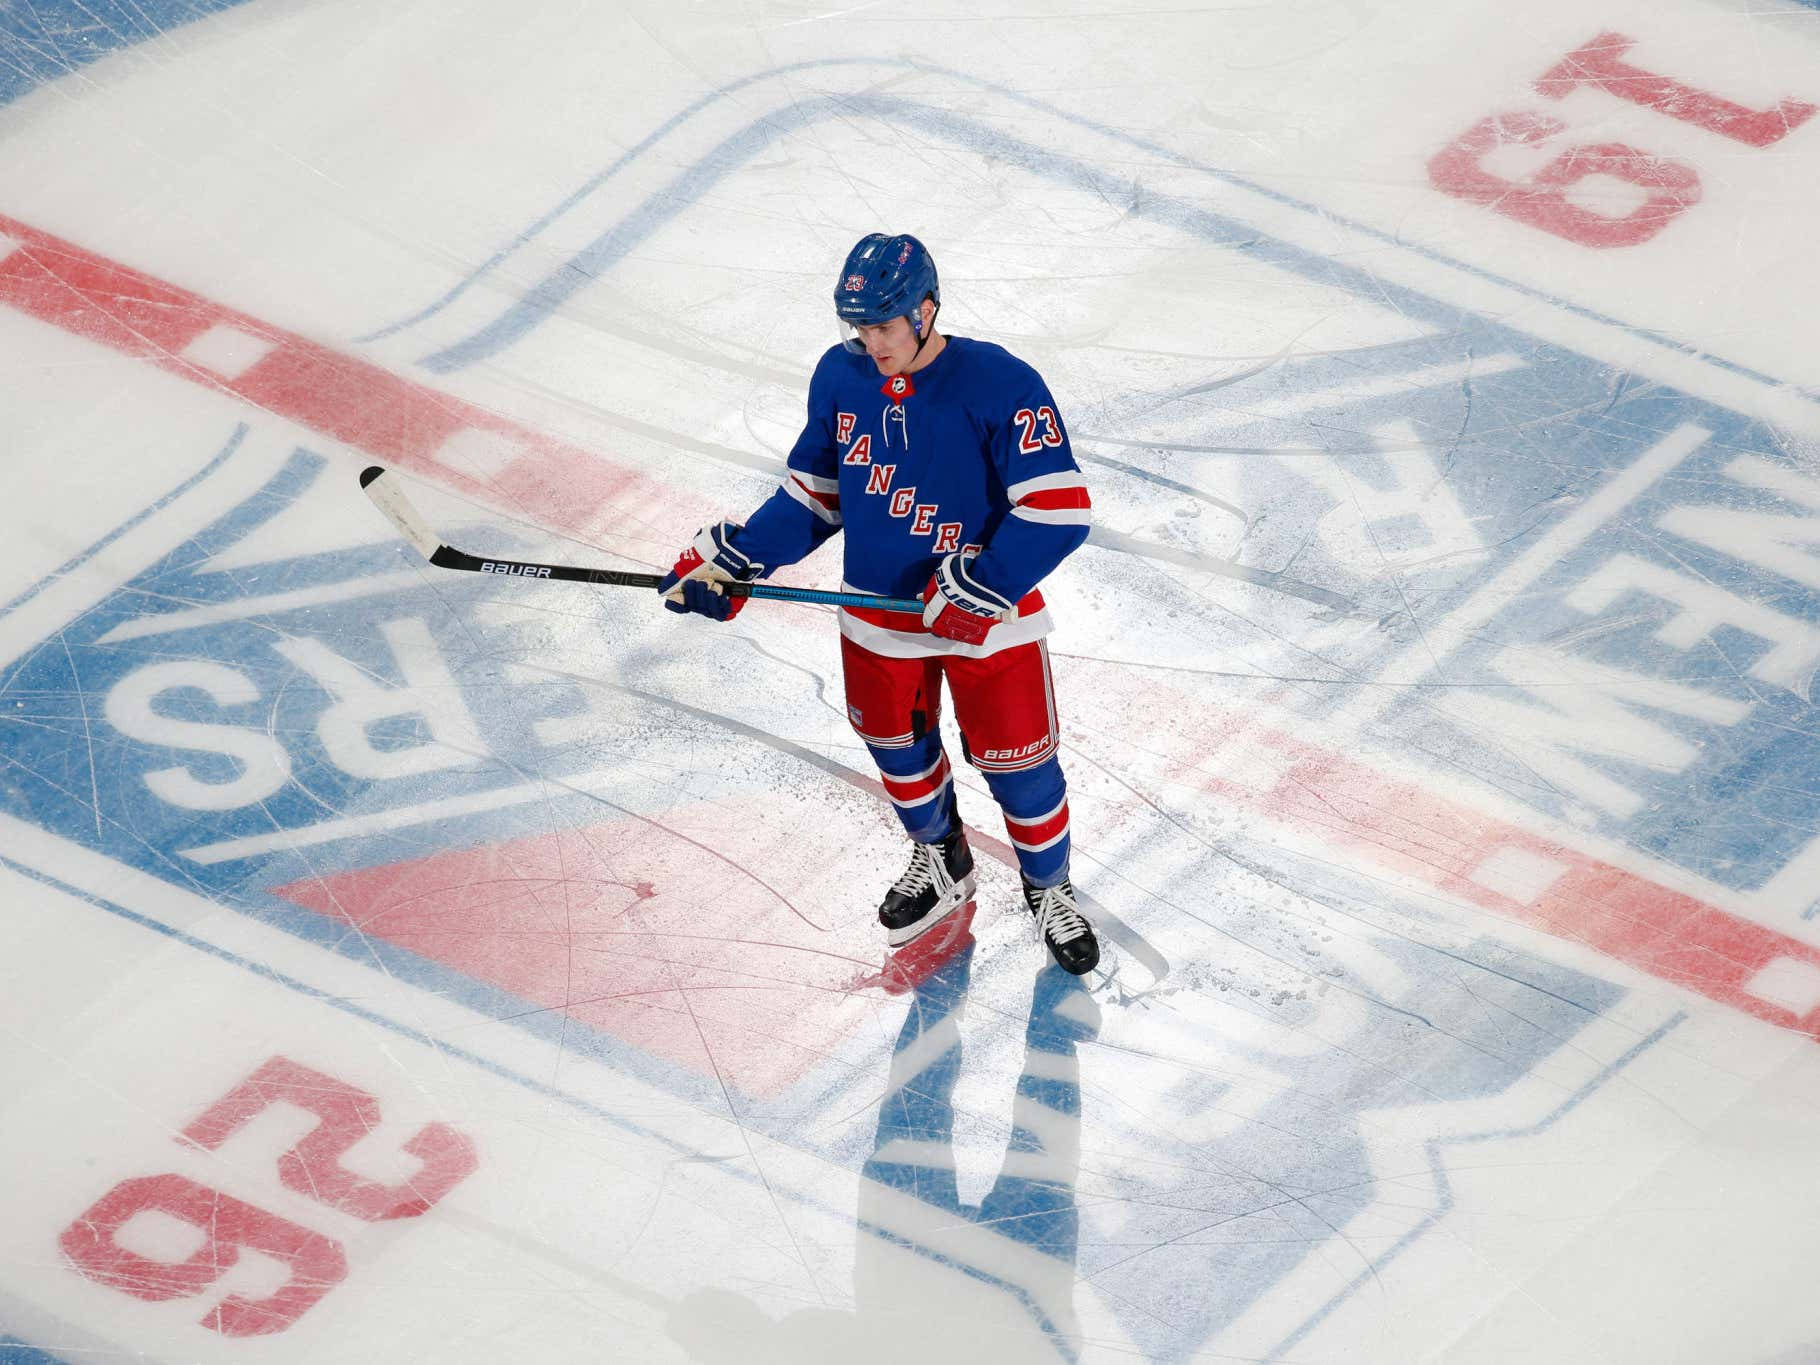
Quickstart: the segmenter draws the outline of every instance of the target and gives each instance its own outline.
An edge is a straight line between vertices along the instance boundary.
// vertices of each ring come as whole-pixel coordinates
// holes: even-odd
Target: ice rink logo
[[[1277,1358],[1253,1349],[1262,1343],[1286,1351],[1305,1330],[1367,1286],[1446,1217],[1453,1204],[1449,1165],[1544,1131],[1612,1078],[1617,1068],[1588,1064],[1581,1036],[1624,994],[1617,986],[1482,941],[1464,946],[1451,981],[1438,987],[1417,944],[1379,937],[1355,950],[1324,996],[1284,990],[1267,1005],[1196,1012],[1177,1042],[1197,1056],[1199,1076],[1169,1094],[1170,1123],[1123,1137],[1118,1161],[1081,1150],[1084,1106],[1099,1130],[1118,1121],[1097,1089],[1084,1097],[1077,1047],[1099,1037],[1103,1006],[1056,967],[1039,974],[1024,1023],[1022,1066],[993,1074],[1012,1090],[1011,1133],[981,1194],[962,1195],[955,1095],[970,1062],[966,1028],[973,944],[916,986],[894,1049],[860,1190],[854,1313],[857,1327],[890,1314],[900,1341],[934,1352],[945,1328],[901,1320],[902,1286],[925,1283],[1018,1358],[1010,1343],[1046,1341],[1057,1359],[1077,1360],[1093,1314],[1110,1313],[1148,1359],[1174,1359],[1193,1346],[1242,1347],[1245,1358]],[[747,1306],[751,1327],[787,1337],[791,1320],[770,1324]],[[718,1315],[735,1307],[710,1294],[689,1307]],[[1276,1325],[1261,1339],[1255,1314]],[[934,1277],[918,1263],[962,1278]],[[1553,1060],[1546,1083],[1534,1074]]]
[[[531,684],[514,690],[521,707],[488,701],[486,673],[443,646],[454,619],[475,591],[457,576],[432,586],[385,541],[361,549],[278,560],[253,570],[215,566],[218,556],[251,556],[290,504],[329,474],[324,459],[298,449],[268,474],[261,486],[64,629],[59,648],[28,651],[3,674],[10,695],[35,697],[36,725],[15,732],[13,779],[0,796],[4,807],[128,863],[226,899],[250,903],[251,889],[315,867],[346,865],[373,835],[396,841],[452,820],[474,823],[522,778],[496,757],[506,751],[566,762],[538,727],[566,708],[555,697],[573,687]]]
[[[1544,1132],[1619,1071],[1594,1061],[1586,1036],[1625,994],[1619,986],[1487,940],[1464,942],[1452,957],[1457,973],[1436,975],[1430,950],[1410,940],[1373,934],[1352,943],[1322,990],[1257,988],[1270,969],[1228,971],[1205,983],[1181,1042],[1202,1068],[1169,1096],[1171,1118],[1113,1164],[1091,1163],[1081,1179],[1083,1271],[1149,1359],[1180,1358],[1182,1341],[1213,1344],[1246,1359],[1293,1359],[1299,1335],[1357,1294],[1372,1294],[1383,1272],[1445,1219],[1455,1202],[1449,1170],[1496,1149],[1498,1143]],[[1193,1282],[1191,1300],[1170,1288]]]
[[[1140,192],[1117,181],[1138,214],[1196,248],[1250,252],[1263,230],[1273,271],[1353,296],[1359,333],[1343,351],[1286,351],[1254,374],[1197,372],[1068,408],[1079,451],[1109,505],[1224,489],[1210,504],[1242,520],[1244,573],[1231,573],[1236,542],[1217,538],[1199,555],[1102,525],[1096,542],[1270,586],[1353,614],[1325,633],[1307,633],[1307,610],[1244,606],[1259,634],[1295,640],[1277,663],[1285,674],[1318,660],[1322,685],[1288,703],[1318,721],[1341,718],[1326,738],[1342,752],[1367,718],[1396,752],[1447,756],[1434,775],[1447,783],[1462,772],[1483,792],[1753,898],[1781,930],[1820,913],[1820,811],[1805,734],[1811,675],[1820,657],[1820,490],[1797,443],[1757,416],[1500,323],[1416,286],[1391,288],[1349,261],[1290,244],[1247,219],[1206,212],[1203,200]],[[818,111],[791,104],[793,119],[885,117],[993,164],[1010,158],[1059,194],[1114,185],[1118,134],[1060,152],[915,101],[859,99]],[[562,301],[607,274],[653,211],[600,194],[592,202],[597,237],[487,322],[424,358],[431,371],[454,371],[493,358],[538,330]],[[703,141],[703,162],[730,176],[791,130],[768,119],[739,139]],[[1612,76],[1623,95],[1621,40],[1576,53],[1575,83]],[[1685,818],[1691,807],[1728,810],[1721,827]],[[1719,108],[1675,99],[1674,118]],[[1047,437],[1033,426],[1020,448],[1034,451]],[[1781,112],[1764,135],[1794,127]]]

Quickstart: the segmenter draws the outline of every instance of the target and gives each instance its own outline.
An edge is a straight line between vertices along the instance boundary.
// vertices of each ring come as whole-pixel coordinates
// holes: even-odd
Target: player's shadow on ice
[[[974,945],[970,939],[956,955],[918,983],[895,1046],[872,1153],[861,1172],[852,1310],[812,1306],[774,1321],[743,1295],[720,1289],[699,1290],[676,1305],[668,1321],[670,1335],[699,1361],[751,1363],[863,1358],[873,1361],[1073,1361],[1079,1354],[1073,1303],[1079,1227],[1076,1202],[1081,1114],[1077,1044],[1097,1037],[1100,1010],[1080,979],[1051,964],[1037,979],[1026,1025],[1024,1063],[1013,1094],[1013,1133],[995,1182],[978,1206],[961,1203],[956,1181],[953,1093],[963,1063],[959,1019],[968,988]]]

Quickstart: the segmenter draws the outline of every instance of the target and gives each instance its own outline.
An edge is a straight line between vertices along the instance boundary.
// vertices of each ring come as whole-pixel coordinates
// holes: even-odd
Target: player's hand
[[[721,621],[729,620],[743,608],[747,598],[726,596],[722,584],[732,581],[749,581],[763,570],[735,547],[734,541],[742,526],[728,520],[702,528],[657,587],[667,610],[683,614],[696,613]]]
[[[1014,611],[1014,605],[973,578],[970,572],[973,553],[957,552],[943,557],[923,593],[925,626],[938,637],[972,645],[982,644],[992,626]]]

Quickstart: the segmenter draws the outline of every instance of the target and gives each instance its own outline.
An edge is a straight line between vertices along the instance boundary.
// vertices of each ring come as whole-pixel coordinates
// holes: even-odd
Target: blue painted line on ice
[[[0,1365],[66,1365],[64,1358],[53,1355],[14,1337],[0,1337]]]
[[[1688,1018],[1687,1012],[1678,1012],[1627,1050],[1537,1123],[1522,1127],[1431,1139],[1424,1145],[1439,1198],[1436,1208],[1297,1328],[1260,1359],[1260,1363],[1278,1361],[1363,1287],[1376,1281],[1386,1267],[1451,1212],[1456,1202],[1442,1156],[1442,1148],[1535,1136],[1548,1129],[1574,1110]]]
[[[955,1272],[1005,1293],[1019,1302],[1045,1337],[1069,1360],[1077,1359],[1077,1353],[1058,1325],[1045,1311],[1028,1289],[992,1272],[861,1219],[855,1225],[869,1235],[906,1250]],[[964,1221],[964,1215],[956,1213],[956,1221]]]
[[[703,97],[669,119],[547,211],[437,299],[411,315],[354,339],[358,342],[369,342],[388,337],[435,315],[462,297],[471,287],[578,204],[696,114],[743,87],[775,73],[765,72],[735,82]]]
[[[0,106],[41,85],[68,75],[108,55],[156,38],[164,33],[246,2],[241,0],[34,0],[30,3],[0,4]]]
[[[55,876],[0,854],[0,864],[35,882],[52,887],[95,908],[419,1044],[440,1055],[462,1061],[489,1074],[672,1150],[683,1160],[715,1165],[735,1180],[773,1192],[777,1190],[752,1157],[752,1170],[744,1169],[742,1156],[703,1152],[628,1119],[624,1115],[423,1032],[285,974],[265,964],[245,958],[160,921],[72,885]],[[798,1206],[832,1217],[848,1216],[806,1190],[792,1188],[785,1191]],[[840,1165],[838,1152],[802,1140],[798,1133],[796,1145],[809,1154]],[[737,1127],[751,1126],[744,1117],[730,1112],[727,1119]],[[23,1356],[21,1361],[56,1360],[47,1356]],[[765,1133],[773,1142],[786,1140],[778,1131]],[[9,1365],[9,1358],[0,1354],[0,1365]]]
[[[225,447],[204,466],[169,492],[119,525],[0,608],[0,617],[9,614],[37,596],[51,585],[93,558],[103,550],[165,508],[217,471],[239,448],[250,428],[243,423],[238,425]]]
[[[737,80],[691,103],[547,211],[435,301],[410,316],[370,334],[365,340],[388,336],[435,315],[666,136],[709,107],[762,80],[815,68],[873,65],[956,79],[1292,208],[1312,214],[1405,251],[1546,302],[1581,317],[1667,347],[1772,387],[1786,383],[1663,332],[1641,327],[1417,243],[1223,169],[1160,143],[963,72],[911,59],[832,58],[786,64]],[[554,298],[551,308],[595,280],[594,271],[606,269],[657,228],[691,206],[700,195],[739,165],[721,160],[735,151],[762,151],[777,130],[789,131],[825,117],[850,117],[856,112],[938,112],[914,101],[863,93],[794,100],[788,110],[766,115],[722,143],[561,266],[524,297],[540,302]],[[431,371],[448,372],[489,357],[517,341],[551,310],[537,311],[530,326],[500,326],[521,311],[523,299],[494,323],[422,360]],[[962,143],[987,139],[1062,163],[1066,160],[964,117],[949,115],[934,121],[979,133],[979,139],[958,138]],[[1366,282],[1369,291],[1410,296],[1418,291],[1384,282],[1360,267],[1340,267],[1326,258],[1302,252],[1327,275],[1350,274]],[[1203,219],[1222,223],[1236,244],[1258,235],[1254,228],[1202,212]],[[751,135],[762,130],[762,138],[753,146]],[[1820,0],[1800,0],[1819,8]]]
[[[617,1126],[658,1141],[697,1160],[716,1161],[724,1159],[688,1151],[679,1144],[642,1129],[613,1112],[604,1111],[569,1093],[480,1058],[376,1014],[324,993],[260,963],[238,958],[232,954],[138,913],[93,897],[62,883],[53,876],[38,873],[29,868],[18,868],[22,873],[44,884],[57,886],[107,913],[114,914],[248,970],[275,983],[324,1001],[339,1009],[419,1042],[446,1055],[467,1061],[503,1078],[517,1083],[539,1094],[559,1100],[592,1116],[606,1118]],[[1383,1264],[1439,1221],[1452,1205],[1452,1193],[1438,1158],[1441,1148],[1463,1142],[1488,1141],[1500,1136],[1518,1136],[1525,1132],[1537,1131],[1567,1114],[1602,1082],[1596,1077],[1594,1083],[1559,1107],[1539,1124],[1530,1129],[1518,1129],[1502,1134],[1480,1134],[1463,1137],[1431,1139],[1426,1148],[1436,1181],[1437,1197],[1443,1202],[1426,1223],[1402,1239],[1378,1264]],[[885,116],[905,117],[947,135],[961,136],[976,145],[992,148],[1008,148],[1022,156],[1027,145],[1010,139],[981,136],[978,126],[971,121],[929,110],[923,106],[882,96],[869,96],[866,107]],[[415,956],[397,948],[382,950],[380,946],[363,940],[357,945],[344,925],[312,915],[298,915],[292,911],[297,923],[276,920],[277,912],[268,909],[264,917],[290,932],[321,941],[324,936],[336,951],[351,954],[357,946],[387,967]],[[1323,258],[1266,240],[1254,248],[1241,241],[1233,243],[1248,250],[1276,251],[1282,254],[1272,259],[1278,264],[1295,265],[1299,262],[1310,269],[1323,268],[1332,277],[1350,281],[1350,287],[1372,293],[1374,297],[1382,297],[1391,291],[1364,271],[1342,276],[1338,268],[1329,262],[1322,266]],[[450,983],[464,990],[468,999],[496,1004],[505,1000],[504,994],[482,986],[458,973],[446,971],[437,974],[419,960],[415,974],[406,978],[421,987],[434,989],[443,984]],[[1046,173],[1075,177],[1074,182],[1090,189],[1098,189],[1104,185],[1122,185],[1126,183],[1083,163],[1052,154],[1040,164]],[[500,1019],[494,1022],[508,1022],[517,1027],[530,1028],[548,1039],[562,1029],[572,1040],[576,1025],[562,1016],[559,1010],[531,1006],[528,1002],[520,1002],[529,1018]],[[762,147],[780,131],[787,131],[793,126],[787,118],[775,124],[747,129],[742,139],[730,139],[722,144],[722,154],[730,159],[742,153],[750,156],[752,147]],[[772,1130],[768,1135],[812,1151],[816,1151],[807,1141],[789,1134],[779,1138],[777,1129],[783,1115],[781,1110],[775,1107],[767,1114],[762,1106],[756,1106],[747,1114],[742,1115],[729,1109],[729,1116],[743,1122],[752,1117],[769,1120],[762,1125],[747,1124],[763,1132],[767,1127]],[[1189,218],[1193,206],[1175,204],[1170,211],[1180,214],[1183,222],[1200,222],[1202,226],[1217,225],[1221,231],[1230,233],[1242,230],[1252,240],[1258,235],[1230,220],[1203,213],[1199,220]],[[718,167],[705,161],[692,168],[706,178],[705,184],[711,185],[715,179],[730,172],[730,167],[741,163],[731,159],[727,165]],[[615,231],[623,234],[619,239],[609,242],[611,233],[596,242],[610,255],[631,241],[623,233],[635,230],[627,227],[630,219],[622,221]],[[641,1074],[636,1068],[627,1066],[626,1059],[621,1053],[604,1049],[594,1054],[605,1060],[611,1057],[609,1064]],[[655,216],[635,229],[647,234],[669,218],[662,214],[661,207],[647,204]],[[750,1182],[758,1178],[739,1169],[738,1165],[729,1165],[729,1173]],[[570,279],[555,282],[581,287],[587,280],[577,273]],[[277,487],[278,495],[271,500],[275,507],[283,502],[287,487]],[[823,111],[799,110],[805,118],[826,116]],[[1368,1282],[1370,1276],[1362,1276],[1345,1293],[1355,1292],[1358,1285]],[[200,546],[210,542],[211,530],[195,542]],[[1514,1065],[1520,1064],[1524,1059],[1520,1057],[1503,1059]],[[829,1156],[825,1151],[815,1153],[837,1161],[839,1152]],[[672,1089],[683,1089],[672,1077],[668,1082]],[[684,1090],[690,1098],[700,1103],[698,1095]],[[337,563],[337,572],[344,571],[348,563]],[[1620,1059],[1613,1069],[1624,1064],[1627,1059]],[[851,100],[845,106],[850,111],[854,106]],[[622,251],[611,259],[623,258]],[[307,930],[299,930],[302,925],[309,926]],[[562,293],[558,301],[569,296]],[[648,138],[641,148],[653,140]],[[1648,1044],[1648,1040],[1632,1052]]]
[[[702,1160],[717,1159],[651,1130],[577,1096],[427,1034],[302,981],[265,964],[248,959],[118,903],[90,893],[48,873],[0,854],[0,864],[27,878],[77,898],[95,908],[318,1001],[365,1022],[384,1028],[443,1055],[468,1063],[499,1078],[511,1081],[537,1094],[560,1101],[639,1136],[659,1142],[685,1156]]]
[[[98,826],[95,841],[103,852],[169,880],[179,874],[200,892],[272,926],[378,968],[411,985],[457,999],[493,1023],[510,1025],[658,1086],[709,1114],[725,1114],[742,1127],[831,1163],[848,1167],[852,1155],[837,1124],[806,1136],[801,1119],[804,1108],[827,1102],[825,1094],[806,1106],[801,1092],[767,1103],[727,1093],[700,1076],[569,1018],[563,1008],[524,1000],[415,953],[362,935],[358,927],[272,899],[260,888],[334,871],[292,851],[247,871],[183,868],[173,850],[198,837],[203,822],[226,818],[194,810],[168,810],[146,799],[132,749],[117,745],[111,748],[126,758],[108,769],[106,790],[120,808],[106,813],[106,837]],[[177,551],[126,584],[115,598],[84,614],[71,653],[89,665],[60,675],[61,662],[43,667],[31,692],[42,701],[104,689],[115,671],[140,664],[131,653],[92,646],[118,622],[142,614],[146,598],[180,600],[191,606],[236,599],[245,586],[206,568],[209,557],[253,535],[332,468],[322,457],[298,449],[258,487],[243,495],[209,525],[187,536]],[[277,667],[261,633],[249,641],[204,637],[191,643],[198,658],[219,666],[231,660],[260,674],[270,696],[305,691]],[[270,569],[262,584],[266,589],[340,582],[373,568],[381,561],[366,553],[349,553],[335,556],[310,556]],[[1495,1066],[1489,1073],[1465,1053],[1433,1059],[1429,1068],[1448,1090],[1470,1098],[1507,1083]],[[361,642],[371,635],[371,606],[363,601],[342,619],[319,616],[312,628],[359,655]],[[1557,1028],[1545,1028],[1514,1051],[1500,1038],[1495,1059],[1505,1070],[1526,1071],[1567,1034]],[[420,853],[410,840],[387,837],[353,847],[343,856],[363,867]],[[1280,1182],[1294,1173],[1294,1153],[1276,1153],[1263,1173],[1249,1170],[1250,1158],[1222,1157],[1238,1182]],[[335,808],[360,809],[364,788],[324,789],[329,764],[300,748],[296,751],[316,764],[309,787]],[[489,1071],[638,1133],[644,1131],[547,1084],[494,1065]],[[304,714],[267,715],[261,728],[300,746],[315,727],[304,720],[314,715],[314,701],[303,705]],[[282,973],[231,956],[153,922],[146,926],[238,964],[280,985],[322,997]],[[231,835],[260,824],[285,828],[295,812],[268,798],[244,818],[252,825],[223,823],[217,832]],[[84,801],[74,821],[69,808],[52,802],[30,809],[31,817],[52,828],[79,828],[89,808]],[[52,740],[43,749],[44,773],[25,771],[39,783],[53,783],[59,761],[81,762],[80,751]],[[689,1152],[687,1159],[730,1163],[728,1171],[743,1180],[763,1179],[736,1148],[721,1156]],[[437,849],[462,846],[471,828],[466,819],[442,824],[424,846]],[[1332,1142],[1329,1168],[1351,1163],[1355,1146],[1343,1121]],[[1387,1042],[1403,1021],[1383,1018],[1371,1026],[1368,1054]],[[438,1043],[363,1009],[348,1011],[434,1048]],[[1268,1286],[1285,1268],[1276,1262],[1261,1268],[1256,1285]],[[514,693],[509,711],[536,714],[522,688]],[[385,671],[377,656],[363,656],[378,677]],[[464,1050],[444,1046],[444,1055],[472,1060]],[[481,820],[477,827],[480,838],[499,836]],[[120,914],[122,909],[82,896],[108,913]],[[438,592],[437,608],[452,612],[455,605]],[[1571,992],[1546,992],[1553,1001],[1570,1001]],[[1420,1077],[1422,1093],[1431,1099],[1436,1087]],[[593,804],[621,811],[613,802],[589,796]],[[790,1197],[812,1208],[816,1202],[792,1191]],[[146,916],[128,911],[127,917],[146,925]],[[1208,1324],[1227,1320],[1209,1309]],[[54,876],[39,876],[44,884],[61,885]],[[512,767],[517,781],[529,775],[520,767]],[[1158,1342],[1161,1359],[1173,1348]],[[1241,1287],[1227,1297],[1250,1292]],[[0,762],[18,763],[4,754]]]
[[[103,852],[198,894],[219,898],[261,922],[351,960],[375,967],[410,985],[442,995],[483,1016],[571,1050],[709,1109],[721,1102],[724,1093],[710,1077],[661,1059],[607,1033],[578,1025],[564,1010],[529,1000],[405,948],[363,935],[358,927],[249,888],[232,869],[194,866],[155,847],[156,832],[141,823],[130,828],[109,814],[101,822],[126,835],[126,847],[101,841]],[[188,538],[186,558],[202,560],[241,541],[311,485],[329,467],[325,458],[299,447],[263,485],[228,514]],[[544,778],[551,786],[548,804],[571,803],[628,817],[632,813],[600,794],[566,789],[562,776],[514,768],[514,778]],[[749,1106],[737,1118],[780,1141],[791,1123],[788,1111],[743,1096]],[[489,813],[441,821],[441,836],[458,844],[470,829],[479,840],[491,833]],[[262,885],[274,885],[322,873],[321,864],[292,852],[293,866],[279,877],[265,864]],[[221,469],[240,443],[236,440],[185,485],[186,489]],[[19,754],[0,749],[0,768],[12,768],[41,781],[48,780],[23,762]],[[136,517],[75,557],[75,563],[88,559],[142,519]],[[254,806],[256,819],[278,819],[277,797]],[[95,635],[104,634],[109,622],[105,605],[90,614]],[[387,854],[368,843],[356,853],[385,862]],[[27,595],[40,591],[65,570],[60,569],[28,589]],[[82,820],[97,814],[87,800],[80,800]],[[41,814],[32,817],[47,828],[55,825]],[[690,1155],[706,1160],[718,1159],[691,1151]],[[522,1077],[534,1089],[541,1083]]]

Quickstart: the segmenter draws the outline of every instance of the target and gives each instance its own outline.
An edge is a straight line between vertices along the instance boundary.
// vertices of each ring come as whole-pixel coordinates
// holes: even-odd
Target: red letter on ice
[[[281,1057],[274,1057],[184,1129],[183,1137],[208,1151],[217,1148],[237,1129],[273,1103],[287,1102],[318,1115],[321,1122],[277,1162],[279,1176],[285,1187],[370,1222],[418,1216],[429,1209],[478,1166],[476,1150],[465,1135],[443,1123],[428,1123],[403,1144],[403,1150],[423,1163],[417,1174],[394,1185],[361,1178],[341,1164],[340,1158],[378,1124],[381,1109],[376,1098],[344,1082]]]
[[[205,1327],[236,1338],[284,1331],[346,1275],[346,1261],[341,1246],[334,1240],[173,1173],[123,1180],[69,1225],[58,1240],[61,1248],[83,1275],[143,1300],[157,1302],[198,1295],[235,1265],[243,1248],[287,1263],[292,1276],[276,1293],[258,1301],[231,1294],[201,1320]],[[203,1244],[185,1260],[173,1263],[149,1258],[119,1245],[114,1235],[138,1213],[159,1212],[190,1224],[203,1235]]]
[[[1782,139],[1818,112],[1816,105],[1787,97],[1769,110],[1754,110],[1623,61],[1635,41],[1620,33],[1604,32],[1571,54],[1537,80],[1535,89],[1546,97],[1560,99],[1580,85],[1592,85],[1616,96],[1754,147],[1766,147]]]
[[[1434,157],[1428,165],[1432,183],[1449,194],[1482,203],[1502,213],[1576,243],[1594,247],[1633,246],[1650,240],[1702,195],[1698,173],[1682,163],[1655,157],[1623,144],[1608,143],[1568,148],[1525,182],[1505,180],[1483,169],[1483,158],[1502,145],[1537,143],[1566,131],[1562,121],[1533,113],[1516,112],[1486,117]],[[1623,217],[1609,217],[1571,202],[1566,191],[1575,184],[1595,174],[1626,181],[1646,191],[1645,201]]]

